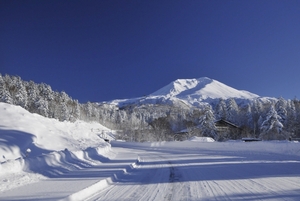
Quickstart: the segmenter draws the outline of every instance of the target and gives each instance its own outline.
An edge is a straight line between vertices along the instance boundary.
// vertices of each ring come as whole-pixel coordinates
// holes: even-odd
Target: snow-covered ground
[[[300,143],[283,141],[261,142],[251,142],[233,141],[220,143],[209,139],[193,137],[189,141],[179,142],[134,143],[118,141],[112,141],[111,145],[105,142],[101,137],[112,139],[112,131],[96,123],[74,122],[61,122],[30,113],[19,107],[0,103],[0,154],[1,158],[0,173],[0,200],[300,200]]]

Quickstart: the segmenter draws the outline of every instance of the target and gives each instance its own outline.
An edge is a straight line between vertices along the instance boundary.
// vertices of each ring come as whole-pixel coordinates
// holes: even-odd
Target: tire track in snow
[[[118,179],[107,188],[103,190],[89,199],[87,200],[119,200],[126,197],[126,199],[131,200],[187,200],[187,196],[188,188],[185,182],[181,182],[181,173],[179,169],[169,160],[167,156],[162,156],[156,152],[152,152],[141,156],[141,160],[136,168],[131,171],[126,175]]]
[[[178,169],[174,167],[174,165],[169,161],[168,160],[169,165],[169,169],[170,171],[168,189],[167,193],[168,193],[165,198],[169,201],[172,200],[176,200],[177,193],[183,192],[182,191],[185,186],[182,182],[181,184],[180,181],[181,175]]]
[[[154,152],[153,154],[154,156],[146,156],[144,157],[140,156],[141,160],[135,168],[123,175],[120,175],[120,177],[115,179],[115,180],[109,187],[104,189],[89,199],[87,200],[119,200],[125,197],[130,200],[146,200],[150,198],[156,199],[156,195],[159,194],[160,190],[164,189],[164,185],[155,185],[153,184],[158,183],[166,178],[167,173],[165,167],[156,164],[152,165],[151,164],[157,157]],[[157,168],[158,165],[161,168]],[[151,183],[148,185],[144,184]],[[151,155],[152,153],[149,153]]]
[[[128,177],[115,183],[108,189],[102,193],[103,197],[97,200],[157,200],[203,200],[264,200],[269,199],[294,200],[299,197],[295,189],[299,184],[295,178],[290,179],[289,177],[283,178],[273,176],[280,175],[277,173],[286,173],[285,166],[280,166],[281,162],[273,161],[267,161],[268,163],[261,164],[260,160],[265,161],[270,158],[257,160],[257,157],[252,158],[248,158],[242,154],[234,156],[226,153],[218,154],[192,154],[184,152],[165,151],[157,149],[155,150],[143,150],[141,153],[143,159],[139,166],[127,175]],[[278,182],[288,184],[287,188],[279,186]],[[278,169],[274,170],[274,165],[268,165],[266,164],[279,164]],[[294,172],[296,177],[299,171],[294,171],[290,171],[290,176]],[[268,173],[271,166],[272,174]],[[290,191],[293,195],[287,195]],[[283,162],[288,163],[289,161]]]

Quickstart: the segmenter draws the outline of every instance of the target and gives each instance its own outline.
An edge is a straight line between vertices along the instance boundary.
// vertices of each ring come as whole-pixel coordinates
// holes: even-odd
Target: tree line
[[[64,92],[53,91],[50,86],[44,83],[37,84],[32,81],[24,81],[18,76],[0,75],[0,102],[21,106],[30,112],[39,114],[45,117],[57,119],[61,121],[74,121],[78,120],[99,122],[106,127],[120,131],[119,138],[132,141],[153,141],[174,140],[174,134],[180,131],[185,130],[188,136],[207,136],[212,137],[217,140],[238,139],[244,137],[253,137],[268,140],[279,139],[300,138],[300,101],[296,99],[290,100],[286,100],[282,98],[258,98],[237,103],[234,98],[216,100],[210,104],[204,104],[200,107],[183,107],[167,104],[145,104],[141,105],[135,104],[127,105],[120,107],[106,103],[79,103],[77,99],[73,99]],[[229,131],[221,136],[215,125],[215,120],[223,119],[236,125],[240,128],[238,132]]]

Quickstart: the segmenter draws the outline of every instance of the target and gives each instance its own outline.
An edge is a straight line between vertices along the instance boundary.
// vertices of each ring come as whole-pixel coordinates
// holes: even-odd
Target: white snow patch
[[[213,138],[209,137],[200,137],[195,136],[191,137],[189,140],[188,138],[189,141],[198,142],[215,142],[215,140]]]

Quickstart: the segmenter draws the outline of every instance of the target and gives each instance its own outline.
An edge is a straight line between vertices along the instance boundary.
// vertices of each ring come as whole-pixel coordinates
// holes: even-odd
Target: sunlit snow
[[[232,98],[244,100],[248,100],[252,99],[259,98],[259,96],[250,92],[243,90],[238,90],[222,83],[216,80],[205,77],[195,79],[178,79],[172,82],[151,94],[147,96],[138,98],[114,100],[108,103],[115,105],[119,105],[120,106],[128,104],[135,104],[142,103],[146,104],[163,103],[178,104],[182,103],[188,105],[197,106],[202,105],[206,102],[209,102],[213,100],[225,99]]]
[[[111,144],[105,142],[103,138],[113,139],[113,131],[97,123],[73,122],[61,122],[30,113],[20,107],[7,104],[0,102],[0,154],[1,158],[0,173],[0,200],[300,200],[300,143],[291,141],[247,142],[240,141],[216,142],[210,138],[193,137],[186,141],[180,142],[151,142],[137,143],[121,141],[112,141]]]

